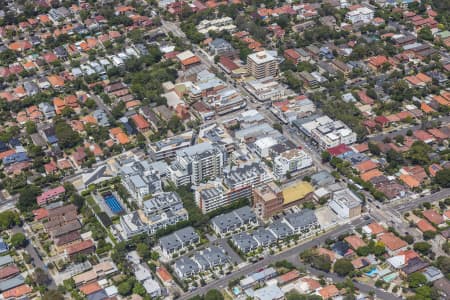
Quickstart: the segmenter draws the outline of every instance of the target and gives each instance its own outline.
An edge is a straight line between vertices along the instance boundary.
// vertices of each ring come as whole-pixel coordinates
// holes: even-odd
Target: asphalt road
[[[56,289],[57,287],[53,279],[46,266],[42,260],[39,254],[38,254],[31,241],[29,241],[25,249],[32,259],[32,264],[36,267],[34,268],[39,268],[46,272],[50,280],[50,282],[48,286],[49,289]],[[26,232],[23,227],[14,227],[12,230],[13,233],[23,233],[24,235],[28,237],[27,233]]]
[[[303,266],[298,257],[300,253],[307,249],[317,246],[324,243],[327,238],[334,238],[356,227],[365,225],[371,222],[371,220],[364,220],[360,218],[348,224],[346,224],[319,237],[318,237],[313,240],[297,246],[279,254],[267,257],[260,261],[250,265],[248,265],[234,272],[195,290],[184,294],[178,299],[186,300],[194,296],[204,294],[211,289],[218,289],[225,288],[228,284],[231,281],[258,271],[259,270],[266,267],[271,264],[283,260],[288,260],[294,263],[298,266]],[[389,300],[399,299],[391,294],[362,283],[355,283],[355,286],[361,291],[365,292],[374,291],[379,298]],[[316,269],[309,268],[311,273],[333,278],[334,282],[341,282],[346,279],[333,274],[329,273],[322,273]]]
[[[419,205],[426,202],[433,202],[442,200],[448,197],[450,197],[450,188],[445,188],[447,189],[442,189],[439,191],[430,195],[419,198],[413,200],[409,199],[406,203],[401,201],[400,203],[397,203],[391,206],[392,208],[401,213],[403,213],[411,210],[415,208]]]
[[[414,125],[404,128],[400,129],[400,130],[388,133],[381,133],[369,136],[368,135],[369,140],[374,141],[381,141],[385,138],[388,137],[393,138],[398,135],[406,135],[409,129],[410,130],[414,131],[422,128],[420,124],[418,125]],[[444,116],[433,120],[444,123],[449,123],[450,121],[450,116]]]

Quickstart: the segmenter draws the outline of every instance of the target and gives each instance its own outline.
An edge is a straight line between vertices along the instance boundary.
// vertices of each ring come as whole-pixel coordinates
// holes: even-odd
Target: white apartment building
[[[270,54],[266,50],[251,54],[247,56],[247,68],[249,73],[257,79],[265,78],[270,76],[275,77],[278,75],[278,63],[277,59]]]
[[[339,191],[334,192],[331,200],[328,205],[336,214],[342,218],[352,218],[361,215],[361,201],[353,192],[348,189],[344,189]]]
[[[254,144],[255,151],[257,155],[261,158],[265,158],[269,156],[270,154],[270,149],[274,146],[278,144],[278,141],[272,137],[268,136],[269,137],[264,137],[257,140]]]
[[[357,139],[357,135],[346,125],[341,121],[334,121],[327,116],[322,116],[312,121],[302,124],[300,129],[304,133],[309,136],[318,144],[321,149],[326,149],[334,147],[343,144],[349,145],[354,143]]]
[[[222,17],[224,18],[209,20],[202,20],[196,27],[199,32],[203,34],[207,34],[210,31],[214,31],[218,32],[223,31],[233,32],[236,30],[236,26],[233,23],[233,19],[229,17]]]
[[[162,192],[162,186],[160,176],[157,171],[152,169],[149,162],[145,160],[141,161],[140,161],[135,157],[122,161],[117,160],[121,167],[119,172],[123,183],[125,187],[128,191],[134,200],[138,201],[141,207],[142,200],[146,195]]]
[[[208,213],[214,210],[227,205],[231,203],[229,198],[226,194],[224,186],[218,181],[209,182],[204,184],[198,185],[200,186],[195,187],[195,199],[197,206],[201,209],[203,213]]]
[[[181,199],[176,193],[172,192],[165,192],[156,195],[150,199],[144,202],[144,211],[145,217],[143,221],[148,227],[148,232],[151,234],[170,225],[174,225],[179,222],[186,220],[188,220],[188,212],[184,207]]]
[[[260,101],[275,101],[283,99],[287,97],[287,90],[278,82],[271,76],[264,76],[264,78],[248,81],[245,85],[245,89],[256,98]]]
[[[312,157],[303,150],[297,149],[292,149],[282,153],[276,157],[275,157],[273,165],[273,171],[275,176],[279,179],[284,177],[288,173],[293,173],[300,170],[310,167],[313,165]]]
[[[295,98],[272,103],[271,111],[284,123],[286,124],[290,123],[298,118],[301,118],[310,115],[316,111],[316,107],[314,103],[309,99],[305,96],[299,96]]]
[[[150,157],[155,161],[169,159],[174,159],[176,155],[176,151],[188,147],[192,144],[192,140],[194,136],[193,131],[189,131],[160,141],[158,141],[150,144],[149,147]]]
[[[205,179],[213,179],[222,175],[224,165],[226,158],[226,152],[220,146],[207,142],[202,143],[191,146],[176,152],[176,159],[169,169],[171,180],[177,185],[183,185],[191,183],[197,185]]]
[[[366,24],[370,23],[373,20],[374,16],[374,11],[366,7],[359,7],[355,9],[346,13],[346,19],[349,21],[353,24],[359,22]]]

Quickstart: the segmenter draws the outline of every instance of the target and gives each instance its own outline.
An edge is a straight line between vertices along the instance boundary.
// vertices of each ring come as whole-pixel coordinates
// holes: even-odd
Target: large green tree
[[[427,279],[426,279],[425,275],[419,272],[415,272],[415,273],[410,274],[407,279],[407,281],[409,285],[410,288],[417,288],[427,283]]]
[[[77,145],[81,140],[81,139],[78,133],[73,130],[72,127],[63,120],[58,120],[55,124],[55,134],[58,139],[58,144],[64,149],[71,148]]]
[[[224,298],[221,292],[215,289],[211,289],[205,294],[204,299],[205,300],[223,300]]]
[[[27,242],[26,236],[23,233],[19,232],[14,234],[13,234],[10,240],[11,245],[15,248],[21,248],[25,246]]]
[[[341,276],[345,276],[349,275],[353,270],[354,272],[354,267],[350,261],[346,259],[338,259],[335,263],[333,269],[334,267],[334,272],[335,272]]]

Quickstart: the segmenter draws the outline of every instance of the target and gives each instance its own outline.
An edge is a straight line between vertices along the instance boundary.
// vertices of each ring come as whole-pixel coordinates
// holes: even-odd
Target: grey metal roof
[[[253,238],[261,245],[269,245],[274,243],[278,240],[277,239],[273,234],[272,232],[267,229],[261,227],[257,229],[252,233]]]
[[[198,264],[194,262],[191,258],[187,257],[182,257],[175,262],[175,267],[184,275],[190,272],[194,272],[195,273],[199,272],[199,268]]]
[[[294,228],[296,229],[307,226],[316,222],[317,222],[317,218],[313,210],[307,209],[303,209],[303,210],[297,213],[292,213],[285,216],[286,221]]]
[[[292,234],[293,232],[291,228],[286,224],[280,221],[276,221],[268,226],[268,230],[272,231],[278,238],[283,238],[288,236]]]
[[[0,256],[0,266],[2,266],[10,264],[14,262],[14,261],[10,255],[5,255],[7,256]]]
[[[257,248],[258,244],[256,240],[246,232],[242,232],[232,236],[231,240],[237,247],[243,251],[250,251]]]
[[[6,291],[8,290],[16,287],[23,284],[25,282],[23,277],[22,275],[18,275],[14,277],[0,282],[0,292]]]

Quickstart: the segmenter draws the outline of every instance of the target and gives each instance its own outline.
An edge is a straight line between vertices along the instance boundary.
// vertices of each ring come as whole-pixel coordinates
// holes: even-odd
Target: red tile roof
[[[66,248],[66,252],[68,255],[72,255],[94,247],[94,243],[93,241],[89,239],[90,240],[85,240],[78,243],[70,246]]]
[[[430,210],[427,210],[422,213],[425,218],[432,223],[438,225],[443,223],[444,221],[443,217],[433,209],[428,209]]]
[[[3,279],[10,277],[19,273],[20,273],[20,270],[16,267],[18,266],[12,265],[10,265],[5,267],[1,269],[0,270],[0,280]]]
[[[424,219],[420,219],[416,224],[419,230],[423,232],[430,231],[436,232],[437,231],[428,221]]]
[[[102,289],[98,282],[97,281],[95,282],[84,285],[79,288],[79,290],[87,296],[94,293],[99,291],[102,290]]]
[[[156,271],[156,273],[160,279],[164,282],[169,282],[173,280],[173,279],[169,272],[163,267],[158,267]]]
[[[344,153],[351,151],[351,148],[344,144],[340,144],[340,145],[330,148],[327,149],[328,152],[333,156],[337,156]]]
[[[379,241],[383,243],[390,251],[395,251],[405,247],[408,245],[407,243],[390,232],[389,232],[380,236]]]
[[[11,298],[16,299],[21,297],[27,294],[32,292],[32,290],[28,285],[24,284],[19,286],[18,286],[5,292],[3,292],[2,297],[3,295],[4,299],[9,299]]]
[[[366,243],[359,237],[355,235],[350,235],[352,236],[347,236],[344,240],[355,250],[359,249],[358,248],[366,246]]]

